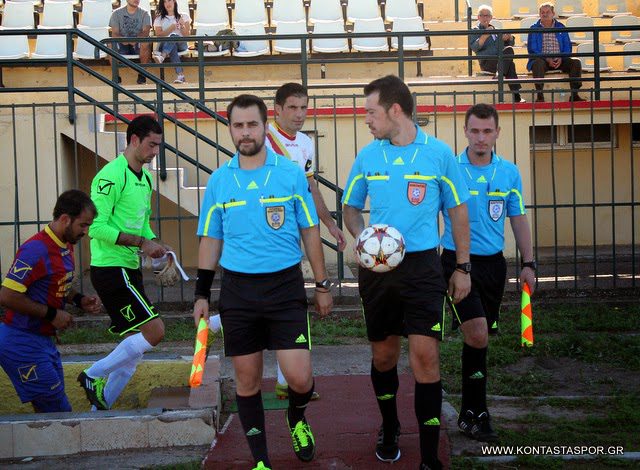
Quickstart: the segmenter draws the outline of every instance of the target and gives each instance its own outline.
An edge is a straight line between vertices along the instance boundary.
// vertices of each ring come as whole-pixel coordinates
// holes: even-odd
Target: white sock
[[[133,361],[126,364],[122,367],[111,372],[108,377],[104,390],[104,398],[110,410],[114,404],[134,374],[139,361]],[[142,359],[141,355],[138,359]]]
[[[284,376],[280,367],[279,363],[277,363],[277,383],[281,385],[287,385],[287,382]]]
[[[146,352],[154,348],[144,337],[140,332],[124,339],[109,355],[93,364],[85,373],[91,378],[102,377],[106,377],[112,372],[122,367],[129,362],[135,359],[136,361]]]
[[[220,316],[221,315],[217,314],[209,317],[209,329],[215,333],[218,332],[221,328],[221,323]]]

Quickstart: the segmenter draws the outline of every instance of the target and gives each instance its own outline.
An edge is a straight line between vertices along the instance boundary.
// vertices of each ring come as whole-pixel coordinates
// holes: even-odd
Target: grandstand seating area
[[[441,11],[434,4],[439,3],[453,4],[453,0],[442,2],[429,2],[417,0],[179,0],[178,7],[181,12],[187,10],[193,21],[192,35],[214,35],[222,29],[231,28],[239,35],[284,34],[310,34],[307,49],[310,54],[345,53],[365,54],[393,53],[399,46],[397,38],[364,38],[350,37],[351,33],[383,32],[387,31],[416,32],[425,31],[424,35],[404,38],[404,51],[430,51],[437,56],[468,55],[466,36],[436,36],[429,41],[429,31],[466,30],[467,21],[454,21],[451,7]],[[101,41],[109,35],[108,24],[111,10],[125,4],[123,0],[72,0],[68,2],[56,0],[4,0],[0,30],[77,28]],[[625,0],[585,0],[586,11],[581,0],[557,0],[556,12],[568,26],[620,26],[639,27],[640,19],[628,10]],[[23,58],[64,58],[66,54],[64,35],[52,35],[32,37],[17,34],[10,36],[0,36],[0,60],[13,60]],[[600,51],[605,52],[620,52],[620,56],[610,56],[605,70],[622,71],[637,69],[637,49],[634,44],[640,40],[640,29],[600,33]],[[471,0],[470,4],[473,10],[472,22],[478,5],[482,3],[493,4],[496,24],[503,28],[529,28],[537,15],[537,0],[514,0],[499,2]],[[301,53],[299,40],[274,39],[269,41],[241,41],[241,47],[234,51],[206,52],[207,61],[216,60],[211,56],[251,57]],[[84,41],[76,39],[74,58],[94,60],[94,48]],[[590,50],[581,44],[592,40],[592,33],[571,33],[576,52]],[[515,55],[526,54],[526,34],[520,34],[516,41]],[[141,7],[150,9],[153,17],[157,0],[140,0]],[[526,75],[525,58],[516,59],[517,72]],[[319,34],[348,33],[346,38],[321,38]],[[464,67],[451,67],[451,75],[459,75]],[[466,16],[465,2],[461,0],[462,18]],[[194,43],[186,55],[196,55]]]

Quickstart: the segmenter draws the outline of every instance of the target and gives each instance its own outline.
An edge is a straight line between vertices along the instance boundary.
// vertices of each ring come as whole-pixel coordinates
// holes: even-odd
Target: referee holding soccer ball
[[[379,460],[393,463],[401,457],[398,441],[400,431],[396,401],[398,386],[397,364],[400,352],[400,336],[408,335],[410,362],[415,378],[415,412],[419,423],[421,468],[439,469],[438,450],[442,393],[439,369],[439,345],[443,332],[443,311],[447,290],[436,248],[439,244],[437,220],[440,206],[447,210],[451,221],[456,251],[457,268],[449,281],[448,292],[457,303],[469,293],[471,283],[469,273],[469,228],[466,203],[469,193],[450,148],[442,142],[424,133],[413,121],[413,100],[408,86],[396,76],[387,76],[373,81],[364,88],[366,121],[375,140],[360,151],[350,172],[343,197],[345,225],[356,239],[365,226],[362,214],[367,196],[370,200],[370,224],[389,224],[398,229],[404,238],[407,252],[403,261],[395,270],[382,274],[360,269],[359,284],[369,340],[372,346],[371,379],[382,416],[382,423],[376,446],[376,455]]]
[[[250,95],[240,95],[229,104],[227,111],[231,135],[237,154],[210,177],[205,193],[198,228],[200,238],[196,300],[193,313],[195,322],[209,317],[209,297],[216,266],[220,264],[223,269],[219,302],[225,354],[231,356],[236,378],[236,397],[240,420],[256,465],[255,469],[270,469],[265,432],[265,419],[260,388],[262,376],[264,348],[277,350],[277,359],[287,380],[289,404],[285,417],[292,437],[294,451],[300,460],[309,461],[314,458],[315,440],[304,414],[314,389],[311,362],[307,301],[300,264],[302,255],[298,241],[302,239],[316,282],[315,297],[316,311],[322,316],[328,315],[332,307],[331,284],[327,278],[316,211],[307,178],[300,167],[264,146],[267,127],[267,108],[260,98]]]

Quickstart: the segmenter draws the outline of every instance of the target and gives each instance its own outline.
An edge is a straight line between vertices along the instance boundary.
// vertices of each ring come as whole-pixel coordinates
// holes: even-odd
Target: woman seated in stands
[[[155,19],[153,24],[156,37],[172,37],[170,36],[182,37],[190,35],[190,26],[191,20],[189,14],[180,14],[176,0],[159,0],[157,6]],[[166,41],[158,43],[158,49],[152,53],[153,60],[157,63],[163,63],[168,57],[168,61],[172,63],[180,63],[180,58],[179,53],[188,49],[187,41]],[[182,67],[177,66],[175,69],[177,74],[174,83],[185,83],[185,78]]]

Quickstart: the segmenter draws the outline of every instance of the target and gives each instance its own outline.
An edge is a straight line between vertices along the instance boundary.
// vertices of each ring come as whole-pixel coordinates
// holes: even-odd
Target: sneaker
[[[284,385],[276,382],[275,389],[275,394],[278,399],[283,400],[288,399],[288,385]],[[314,391],[310,399],[312,401],[319,400],[320,396],[318,392]]]
[[[515,93],[513,98],[513,102],[516,103],[525,103],[526,101],[524,98],[523,99],[519,93]]]
[[[77,379],[86,394],[88,400],[99,410],[108,410],[109,408],[104,398],[104,388],[106,383],[105,379],[100,377],[96,378],[92,378],[87,375],[85,370],[79,374]]]
[[[381,461],[390,463],[399,460],[401,453],[398,444],[400,433],[400,426],[398,422],[393,438],[393,442],[390,444],[384,444],[384,434],[382,424],[379,430],[375,453],[377,458]]]
[[[269,466],[268,468],[263,462],[264,461],[259,461],[256,466],[251,470],[271,470]]]
[[[156,64],[161,64],[163,63],[165,58],[160,51],[155,51],[152,56],[152,58]]]
[[[476,418],[471,410],[467,410],[463,413],[461,413],[458,419],[458,426],[460,431],[467,436],[476,440],[486,442],[496,441],[498,437],[491,425],[491,419],[487,411],[480,413]]]
[[[179,74],[174,81],[175,84],[181,84],[185,83],[185,77],[183,74]]]
[[[136,83],[139,84],[146,84],[146,79],[143,75],[139,74]]]
[[[311,430],[305,418],[297,422],[295,426],[291,427],[289,423],[287,410],[285,410],[285,417],[291,433],[293,444],[293,448],[296,455],[301,461],[308,462],[314,458],[315,450],[315,441]]]

